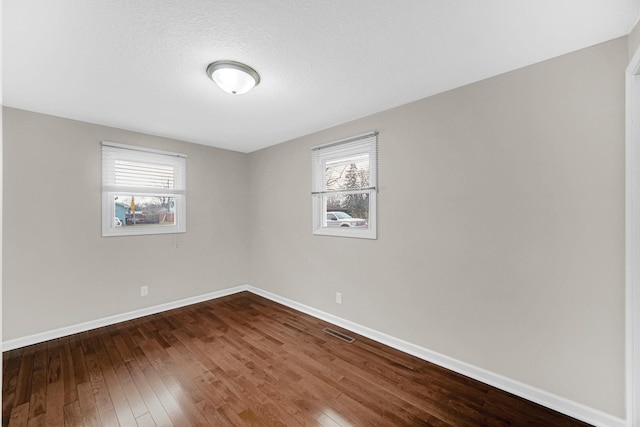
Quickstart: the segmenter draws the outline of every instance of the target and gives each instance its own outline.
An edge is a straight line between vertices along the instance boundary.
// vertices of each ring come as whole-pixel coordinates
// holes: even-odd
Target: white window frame
[[[177,153],[121,144],[102,140],[102,237],[180,233],[186,233],[186,155]],[[122,193],[145,197],[173,197],[175,202],[176,225],[166,225],[124,226],[116,227],[114,223],[115,201],[115,196]],[[136,187],[118,185],[115,181],[115,164],[116,160],[140,161],[174,167],[174,188]]]
[[[312,231],[314,235],[320,235],[355,238],[377,239],[377,140],[378,132],[372,131],[360,135],[312,148]],[[369,209],[368,228],[334,227],[326,227],[326,198],[332,195],[350,193],[368,193]],[[357,190],[343,191],[331,191],[326,188],[325,170],[326,172],[326,163],[347,157],[356,157],[364,154],[369,154],[369,187]]]

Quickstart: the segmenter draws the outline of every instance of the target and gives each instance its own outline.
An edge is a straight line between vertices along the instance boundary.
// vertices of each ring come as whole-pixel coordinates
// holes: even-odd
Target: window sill
[[[364,239],[377,240],[377,234],[375,228],[361,229],[349,228],[345,227],[327,228],[323,227],[323,228],[314,229],[313,232],[314,235],[320,235],[338,237],[357,238]]]

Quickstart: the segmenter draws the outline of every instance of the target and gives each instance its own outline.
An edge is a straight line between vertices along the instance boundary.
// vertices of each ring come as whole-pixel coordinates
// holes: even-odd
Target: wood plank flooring
[[[250,293],[245,292],[227,297],[3,353],[3,426],[215,426],[464,426],[587,426],[581,422],[385,346]],[[350,344],[321,332],[327,326],[357,339]]]

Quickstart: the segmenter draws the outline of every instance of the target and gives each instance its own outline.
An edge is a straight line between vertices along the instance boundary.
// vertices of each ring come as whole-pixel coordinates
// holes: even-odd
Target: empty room
[[[575,426],[640,427],[640,26],[640,0],[338,1],[209,1],[5,0],[0,3],[2,30],[1,152],[2,426],[508,426]]]

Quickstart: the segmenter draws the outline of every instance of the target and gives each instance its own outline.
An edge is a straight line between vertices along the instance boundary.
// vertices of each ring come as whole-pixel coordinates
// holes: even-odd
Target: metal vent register
[[[324,332],[330,335],[340,339],[348,343],[351,343],[355,341],[355,338],[350,337],[338,331],[328,328],[324,328],[323,331]]]

